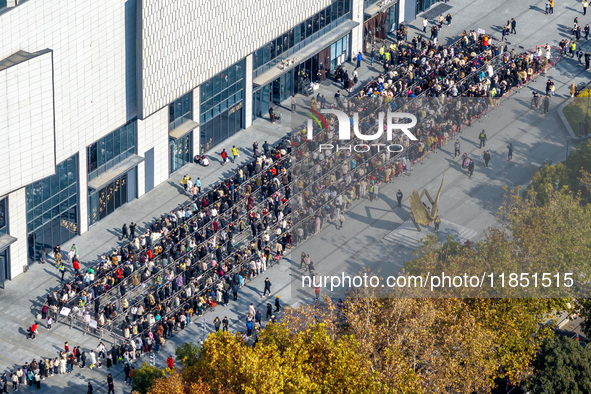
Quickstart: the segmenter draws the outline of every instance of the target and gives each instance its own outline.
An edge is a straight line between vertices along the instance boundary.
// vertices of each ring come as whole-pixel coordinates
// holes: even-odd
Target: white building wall
[[[232,1],[208,0],[197,1],[193,0],[158,1],[138,0],[138,11],[142,16],[142,27],[137,39],[141,41],[142,59],[138,67],[138,79],[142,87],[138,104],[141,117],[145,118],[215,75],[302,21],[331,4],[331,0],[285,0],[281,2],[274,0],[236,0]]]
[[[55,173],[53,88],[52,75],[52,52],[48,52],[0,71],[0,159],[0,196],[5,194]]]
[[[9,227],[9,234],[18,239],[10,247],[11,275],[11,279],[23,272],[23,268],[27,263],[27,242],[26,219],[26,201],[25,188],[21,188],[8,195]]]
[[[244,77],[245,88],[244,93],[245,97],[244,100],[245,128],[250,127],[252,124],[253,100],[253,55],[251,54],[246,57],[245,64],[245,72]]]
[[[200,123],[200,87],[193,90],[193,119],[195,122]],[[200,127],[193,130],[193,156],[200,154]]]
[[[169,175],[168,148],[169,144],[168,127],[168,105],[148,118],[138,121],[138,126],[137,130],[138,140],[137,149],[138,155],[143,157],[146,151],[154,148],[154,187],[168,179]],[[144,195],[145,185],[145,161],[138,166],[138,196]]]
[[[351,56],[353,60],[356,57],[358,52],[362,51],[363,47],[363,36],[364,30],[363,26],[364,18],[364,4],[363,0],[351,0],[352,19],[360,24],[353,29],[350,38],[351,44],[350,42]]]
[[[97,2],[80,1],[68,2],[49,0],[35,0],[26,2],[0,15],[0,59],[4,59],[20,50],[32,52],[48,48],[53,51],[54,80],[55,84],[56,164],[60,162],[127,122],[126,96],[125,3],[117,1]]]

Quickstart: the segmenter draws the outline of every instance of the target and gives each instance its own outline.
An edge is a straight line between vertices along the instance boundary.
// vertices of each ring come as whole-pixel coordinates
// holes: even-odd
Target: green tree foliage
[[[165,376],[165,372],[161,369],[154,366],[149,365],[144,362],[141,367],[135,370],[132,381],[132,389],[137,392],[141,394],[146,394],[149,390],[152,385],[156,380]]]
[[[540,393],[549,394],[558,393],[581,394],[591,392],[591,348],[582,346],[578,341],[564,337],[553,337],[546,340],[543,345],[533,364],[534,370],[527,382],[527,387],[534,393]]]
[[[530,184],[524,192],[524,197],[535,196],[536,203],[539,205],[546,205],[549,201],[549,191],[557,190],[561,190],[564,192],[570,190],[570,180],[568,174],[567,168],[562,162],[555,165],[545,165],[533,176]]]
[[[175,351],[176,359],[180,362],[183,367],[192,366],[194,365],[197,359],[200,348],[192,342],[187,342],[189,343],[184,343],[179,346]]]

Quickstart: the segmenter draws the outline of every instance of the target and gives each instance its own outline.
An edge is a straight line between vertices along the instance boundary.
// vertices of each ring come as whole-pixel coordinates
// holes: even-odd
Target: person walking
[[[338,220],[339,218],[340,226],[338,227],[339,231],[343,226],[345,219],[345,218],[342,212],[340,212],[339,215]]]
[[[550,14],[553,15],[554,7],[554,0],[550,0]]]
[[[472,176],[474,171],[474,162],[471,158],[469,161],[468,168],[468,172],[469,178],[470,180]]]
[[[426,33],[427,31],[428,24],[428,20],[427,18],[423,18],[423,33]]]
[[[290,100],[291,106],[291,112],[295,112],[296,110],[296,100],[295,95],[292,95]]]
[[[272,303],[267,303],[266,308],[266,319],[268,320],[273,314],[273,308],[271,304]]]
[[[399,189],[396,194],[397,201],[398,203],[398,207],[401,207],[403,196],[403,194],[400,189]]]
[[[508,154],[508,159],[509,161],[512,160],[513,152],[513,145],[511,142],[508,146],[507,144]]]
[[[231,152],[233,156],[233,163],[235,163],[237,158],[239,157],[239,153],[238,148],[235,147],[237,146],[233,146]]]
[[[131,222],[130,226],[129,224],[130,239],[134,239],[135,238],[135,234],[136,226],[135,222]]]
[[[584,56],[585,58],[585,68],[586,70],[589,69],[591,60],[591,54],[587,51]]]
[[[547,114],[549,110],[549,95],[546,95],[543,100],[543,104],[544,114]]]
[[[223,149],[221,153],[222,161],[221,166],[225,165],[228,159],[228,157],[227,153],[225,149]]]
[[[107,377],[108,394],[115,393],[114,388],[114,383],[112,375],[109,373]]]
[[[268,277],[266,277],[264,283],[264,289],[262,297],[263,297],[268,293],[270,296],[271,290],[271,283]]]
[[[123,227],[122,227],[120,240],[124,239],[128,239],[129,237],[127,224],[124,223]]]
[[[222,321],[222,329],[224,332],[228,332],[228,329],[229,321],[226,315]]]
[[[461,156],[460,143],[458,139],[457,138],[454,144],[454,158],[458,156]]]
[[[582,3],[583,11],[583,15],[586,15],[587,8],[589,4],[587,0],[583,0]]]
[[[485,167],[487,167],[488,169],[489,162],[491,158],[490,151],[486,150],[483,154],[483,158],[485,163]]]
[[[510,33],[512,34],[516,34],[516,22],[514,18],[511,18],[511,29]]]
[[[487,140],[487,136],[485,131],[484,129],[480,132],[479,136],[479,140],[480,144],[479,148],[481,148],[485,147],[485,144]]]

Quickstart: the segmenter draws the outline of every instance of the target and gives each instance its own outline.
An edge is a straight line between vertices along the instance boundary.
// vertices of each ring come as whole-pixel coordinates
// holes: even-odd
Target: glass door
[[[3,289],[5,288],[5,282],[8,278],[9,274],[9,248],[5,249],[5,250],[0,252],[0,288]]]

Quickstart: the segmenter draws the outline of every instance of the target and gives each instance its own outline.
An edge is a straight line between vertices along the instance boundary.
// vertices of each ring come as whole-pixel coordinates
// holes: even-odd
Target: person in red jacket
[[[78,260],[76,259],[74,259],[73,262],[73,267],[75,271],[75,272],[76,277],[80,272],[80,265]]]
[[[169,356],[166,361],[167,365],[169,369],[172,369],[174,364],[174,358],[173,360],[172,356]]]
[[[36,334],[38,333],[37,325],[35,322],[29,329],[28,337],[32,339],[35,339]]]

